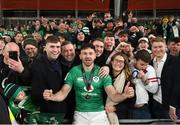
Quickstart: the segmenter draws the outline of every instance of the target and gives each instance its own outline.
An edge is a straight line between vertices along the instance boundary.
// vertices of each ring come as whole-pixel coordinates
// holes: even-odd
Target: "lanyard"
[[[95,69],[94,66],[90,73],[90,78],[91,79],[87,80],[85,71],[83,67],[82,66],[82,71],[84,83],[86,87],[87,90],[91,90],[91,86],[94,72]]]

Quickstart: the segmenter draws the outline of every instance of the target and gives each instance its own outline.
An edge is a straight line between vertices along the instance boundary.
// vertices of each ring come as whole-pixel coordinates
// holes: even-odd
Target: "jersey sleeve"
[[[67,84],[72,87],[74,83],[74,79],[75,73],[73,69],[71,69],[67,74],[64,80],[65,80],[65,84]]]
[[[103,84],[104,88],[110,85],[112,85],[112,79],[109,74],[107,77],[103,77]]]

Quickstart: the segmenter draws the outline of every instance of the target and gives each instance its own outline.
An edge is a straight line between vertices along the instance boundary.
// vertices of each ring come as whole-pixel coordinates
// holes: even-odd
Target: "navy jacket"
[[[32,96],[34,103],[40,107],[40,111],[46,113],[65,113],[66,111],[66,105],[64,101],[60,102],[47,101],[43,99],[43,93],[45,89],[52,89],[54,94],[55,93],[58,92],[61,88],[63,84],[62,73],[62,71],[60,63],[57,61],[49,61],[47,58],[46,54],[45,54],[41,56],[32,64],[32,71],[31,69],[32,75]]]

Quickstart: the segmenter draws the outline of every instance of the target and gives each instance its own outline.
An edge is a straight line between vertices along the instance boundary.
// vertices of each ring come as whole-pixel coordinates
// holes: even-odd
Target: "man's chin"
[[[52,59],[55,60],[59,57],[57,56],[53,56]]]
[[[92,64],[92,62],[86,62],[85,65],[87,66],[91,66]]]

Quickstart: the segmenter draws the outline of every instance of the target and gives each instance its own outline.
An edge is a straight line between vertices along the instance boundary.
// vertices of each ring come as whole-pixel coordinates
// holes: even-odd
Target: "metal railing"
[[[176,123],[171,121],[170,119],[120,119],[119,121],[120,125],[180,125],[180,121],[179,119]],[[64,119],[63,125],[64,124],[69,124],[70,123],[68,119]]]

